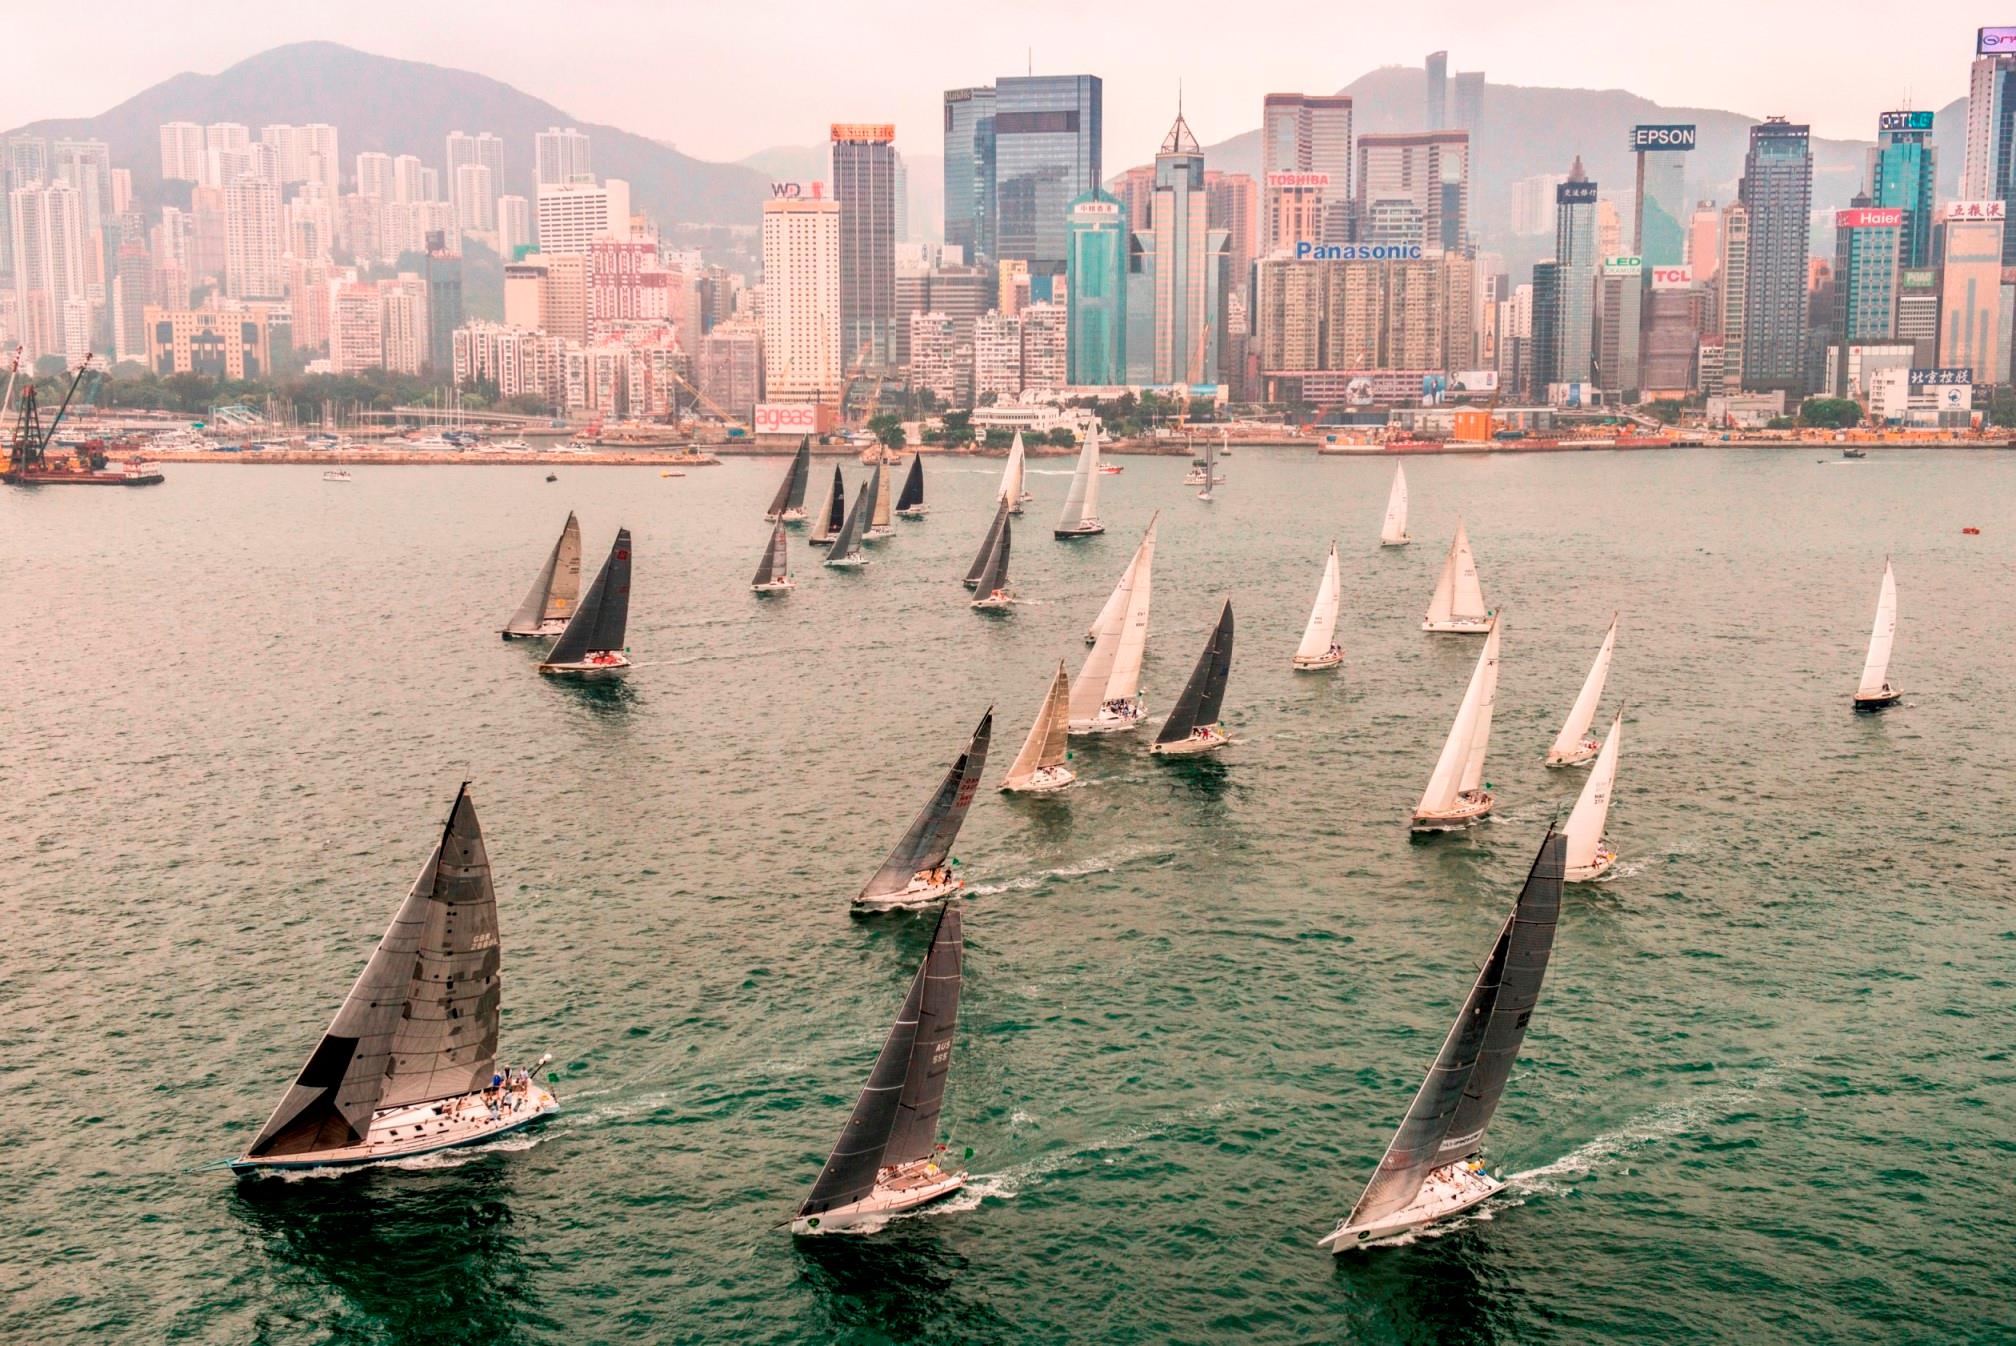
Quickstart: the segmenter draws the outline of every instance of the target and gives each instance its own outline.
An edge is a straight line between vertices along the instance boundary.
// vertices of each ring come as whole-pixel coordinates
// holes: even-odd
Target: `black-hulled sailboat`
[[[994,537],[994,545],[975,587],[975,595],[970,606],[976,610],[991,612],[1007,612],[1016,601],[1014,592],[1009,586],[1009,566],[1012,538],[1012,525],[1003,502],[1001,509],[1000,526]]]
[[[997,510],[983,538],[980,548],[962,582],[967,589],[976,589],[994,551],[1001,533],[1012,510],[1004,494],[997,503]]]
[[[229,1165],[238,1174],[371,1164],[482,1143],[533,1124],[558,1111],[557,1099],[534,1078],[545,1057],[526,1070],[500,1069],[497,1058],[501,1008],[501,958],[495,890],[475,808],[465,783],[456,798],[439,842],[316,1048],[245,1153]]]
[[[808,541],[815,546],[830,546],[842,528],[846,513],[846,499],[841,468],[835,464],[832,485],[827,505],[817,525],[808,535]]]
[[[504,640],[550,638],[562,632],[574,610],[580,591],[581,551],[579,524],[571,511],[551,553],[519,607],[501,633]]]
[[[873,564],[863,551],[862,542],[866,525],[874,506],[873,500],[875,477],[872,473],[858,490],[855,502],[832,540],[828,554],[823,563],[826,567],[841,568],[856,568]]]
[[[785,478],[765,515],[767,521],[795,524],[804,522],[806,518],[805,502],[810,470],[810,450],[809,437],[804,437],[793,458]]]
[[[613,547],[578,608],[537,669],[543,675],[584,678],[620,676],[630,665],[625,646],[631,578],[631,541],[628,529],[619,529]]]
[[[913,455],[907,476],[895,503],[895,512],[898,517],[915,520],[924,518],[928,511],[925,500],[921,453]]]
[[[1565,841],[1550,827],[1519,896],[1429,1072],[1365,1190],[1347,1218],[1317,1245],[1342,1253],[1452,1216],[1489,1198],[1504,1186],[1478,1159],[1485,1132],[1502,1095],[1536,1005],[1552,947],[1563,882]]]
[[[963,951],[961,910],[950,900],[941,909],[925,957],[840,1138],[791,1223],[793,1235],[875,1231],[888,1216],[944,1198],[964,1185],[966,1173],[942,1166],[937,1134],[947,1082],[962,976]]]
[[[1228,599],[1189,679],[1170,712],[1149,751],[1158,755],[1189,754],[1215,750],[1230,740],[1219,723],[1233,649],[1234,622],[1232,605]]]
[[[956,759],[938,788],[882,864],[854,900],[856,909],[879,910],[924,905],[964,887],[946,865],[952,846],[977,791],[990,742],[992,715],[991,706],[977,727],[966,749]]]
[[[773,533],[751,583],[752,590],[760,596],[787,592],[795,586],[789,572],[789,546],[784,524],[780,521],[773,526]]]

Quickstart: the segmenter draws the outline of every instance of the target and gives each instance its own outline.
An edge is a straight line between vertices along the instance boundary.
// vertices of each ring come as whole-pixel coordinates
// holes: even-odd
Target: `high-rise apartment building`
[[[995,142],[995,193],[997,257],[1027,261],[1033,281],[1063,274],[1066,260],[1069,203],[1100,186],[1103,174],[1103,84],[1095,75],[1005,77],[996,81]]]
[[[1554,229],[1556,188],[1565,180],[1565,174],[1538,174],[1514,181],[1511,186],[1511,232],[1518,236],[1550,236]]]
[[[589,183],[594,181],[591,162],[589,136],[571,128],[551,128],[535,135],[535,186],[541,188]]]
[[[537,205],[537,224],[540,253],[547,255],[584,255],[593,239],[604,237],[624,238],[629,236],[630,194],[628,182],[611,178],[600,186],[590,183],[540,187]]]
[[[1356,210],[1359,221],[1369,220],[1375,203],[1392,200],[1407,200],[1419,208],[1424,224],[1426,246],[1451,250],[1466,247],[1469,237],[1469,134],[1458,129],[1427,132],[1364,134],[1357,139]]]
[[[1943,232],[1938,366],[1948,368],[1971,368],[1976,384],[2008,382],[2008,367],[1999,340],[2001,277],[2005,252],[2006,206],[1998,197],[1984,200],[1947,203]]]
[[[394,201],[393,157],[382,152],[361,152],[355,158],[355,171],[357,194],[384,202]]]
[[[496,198],[502,192],[505,180],[503,140],[489,131],[471,135],[456,130],[446,137],[446,166],[447,182],[458,228],[465,232],[492,232],[496,227]],[[463,176],[463,167],[481,167],[485,174]]]
[[[325,122],[305,125],[270,124],[261,128],[260,142],[274,151],[277,180],[283,187],[305,182],[319,182],[333,194],[340,189],[339,129]]]
[[[895,340],[894,252],[896,239],[897,165],[893,126],[885,124],[833,124],[830,129],[833,198],[839,203],[839,257],[841,296],[841,348],[846,369],[884,369],[894,364]]]
[[[159,130],[161,163],[161,175],[164,180],[196,182],[202,180],[204,160],[204,131],[202,125],[191,122],[172,122],[161,125]]]
[[[1641,257],[1648,267],[1680,266],[1686,260],[1686,229],[1690,216],[1686,177],[1688,158],[1696,142],[1696,128],[1691,125],[1637,125],[1632,130],[1630,145],[1635,158],[1636,176],[1630,251]]]
[[[840,285],[840,203],[830,199],[774,199],[764,202],[762,222],[764,360],[766,397],[781,402],[837,402],[841,393],[843,364]]]
[[[275,181],[247,172],[224,188],[225,260],[225,293],[233,299],[279,299],[285,295],[285,276],[281,260],[285,252],[281,219],[280,187]]]
[[[248,126],[232,123],[213,123],[204,127],[205,156],[200,181],[202,185],[220,188],[226,186],[240,174],[254,167],[250,159],[251,135]]]
[[[519,195],[507,194],[497,198],[497,218],[498,254],[507,263],[515,260],[521,249],[530,249],[535,241],[531,203],[527,198]]]
[[[1271,93],[1263,99],[1262,156],[1265,234],[1260,248],[1267,255],[1302,241],[1347,242],[1351,223],[1353,140],[1353,101],[1349,95],[1308,95],[1297,93]]]
[[[429,176],[432,171],[417,155],[400,155],[393,158],[392,165],[391,200],[401,203],[414,203],[439,199],[438,193],[429,190]]]
[[[9,195],[9,231],[12,239],[17,336],[29,361],[51,354],[74,360],[85,354],[69,317],[80,303],[88,305],[89,267],[86,254],[88,240],[81,195],[69,183],[33,181],[13,189]]]
[[[1796,398],[1806,391],[1805,339],[1809,315],[1807,281],[1812,175],[1808,127],[1774,117],[1752,127],[1739,196],[1748,213],[1749,241],[1743,387],[1752,392],[1783,390]]]
[[[996,115],[996,90],[989,86],[944,91],[943,136],[944,235],[946,244],[961,247],[967,264],[989,264],[995,259]]]
[[[1258,185],[1250,175],[1224,173],[1207,169],[1205,176],[1208,227],[1227,234],[1226,286],[1228,301],[1237,299],[1240,309],[1244,309],[1251,281],[1252,265],[1255,259],[1260,218]]]
[[[1934,112],[1905,110],[1880,114],[1877,143],[1870,152],[1868,178],[1870,205],[1880,208],[1896,208],[1903,212],[1900,240],[1902,267],[1920,268],[1932,265],[1932,231],[1937,183],[1937,151],[1932,141]]]
[[[1552,381],[1570,383],[1586,381],[1593,375],[1595,287],[1600,247],[1597,232],[1598,185],[1589,179],[1578,155],[1562,185],[1556,189],[1555,282],[1555,311],[1553,317]]]
[[[1126,382],[1126,293],[1129,227],[1117,198],[1097,189],[1071,203],[1067,268],[1069,320],[1068,381],[1073,386],[1114,386]]]
[[[1715,390],[1729,394],[1744,390],[1745,351],[1748,343],[1750,294],[1750,219],[1747,207],[1740,199],[1724,208],[1721,221],[1717,290],[1719,299],[1718,346],[1721,353],[1721,365]]]

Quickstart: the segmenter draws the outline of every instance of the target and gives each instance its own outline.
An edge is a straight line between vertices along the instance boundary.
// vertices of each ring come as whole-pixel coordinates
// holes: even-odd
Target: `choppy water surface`
[[[1391,464],[1243,450],[1211,506],[1180,486],[1181,460],[1132,460],[1104,485],[1108,536],[1072,546],[1048,537],[1069,463],[1039,461],[1014,564],[1026,604],[1005,621],[972,614],[957,582],[984,528],[999,464],[928,463],[932,507],[854,575],[808,569],[782,602],[748,594],[781,458],[661,478],[651,470],[365,468],[339,486],[310,469],[180,468],[160,490],[0,493],[6,611],[0,970],[1,1337],[14,1341],[165,1340],[302,1342],[2006,1340],[2016,1329],[2016,975],[2010,723],[2016,457],[1922,453],[1822,465],[1811,450],[1410,461],[1415,547],[1375,547]],[[971,1195],[870,1238],[794,1241],[776,1229],[817,1173],[923,948],[924,918],[850,919],[846,904],[991,702],[999,715],[991,788],[1155,508],[1163,509],[1147,682],[1151,710],[1168,708],[1225,594],[1239,623],[1222,758],[1163,763],[1126,739],[1076,747],[1084,786],[1047,801],[982,794],[957,852],[968,880],[968,978],[947,1123],[978,1177]],[[186,1169],[243,1147],[315,1040],[418,867],[461,778],[473,778],[503,904],[507,1054],[556,1053],[565,1115],[531,1140],[372,1174],[243,1184]],[[1542,830],[1584,779],[1539,763],[1615,608],[1625,613],[1608,702],[1629,702],[1612,883],[1572,890],[1534,1030],[1488,1144],[1513,1192],[1441,1236],[1339,1262],[1311,1246],[1357,1196],[1511,901]],[[1404,830],[1478,648],[1416,629],[1456,516],[1467,519],[1489,598],[1510,610],[1490,776],[1504,803],[1494,825],[1422,843]],[[620,523],[636,533],[632,678],[604,695],[542,682],[531,650],[495,638],[571,507],[596,563]],[[1848,712],[1886,551],[1898,568],[1902,709],[1878,718]],[[1333,534],[1343,553],[1342,675],[1296,676],[1287,667]]]

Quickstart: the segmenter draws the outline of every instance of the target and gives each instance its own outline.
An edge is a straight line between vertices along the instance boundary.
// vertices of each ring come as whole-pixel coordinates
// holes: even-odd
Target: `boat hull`
[[[904,508],[895,511],[897,517],[910,520],[920,520],[926,517],[928,511],[927,507],[921,505]]]
[[[761,584],[752,584],[751,588],[753,592],[760,596],[769,596],[787,592],[795,587],[795,582],[787,579]]]
[[[963,880],[952,879],[942,883],[921,882],[913,879],[911,885],[896,893],[875,896],[861,895],[854,899],[853,906],[856,911],[883,911],[909,909],[927,906],[964,888]]]
[[[165,477],[159,472],[119,473],[97,471],[85,472],[31,471],[0,471],[0,483],[15,485],[145,486],[164,483]]]
[[[1382,548],[1404,547],[1412,542],[1411,536],[1390,540],[1382,538],[1379,543]]]
[[[602,662],[595,662],[588,660],[566,663],[541,663],[537,669],[544,676],[582,680],[602,679],[622,676],[632,666],[626,656],[616,653],[613,660]]]
[[[1444,621],[1425,620],[1420,624],[1423,632],[1447,634],[1487,635],[1491,628],[1492,621],[1489,616],[1472,618],[1454,618]]]
[[[972,600],[970,606],[973,610],[992,613],[1006,613],[1016,604],[1013,594],[1000,591],[995,591],[987,596]]]
[[[1218,725],[1206,726],[1204,734],[1200,736],[1193,732],[1190,737],[1166,743],[1158,742],[1150,745],[1149,752],[1154,755],[1167,756],[1193,755],[1217,750],[1229,743],[1229,738]]]
[[[1071,529],[1053,529],[1053,538],[1060,540],[1067,540],[1102,535],[1106,530],[1102,522],[1090,521]]]
[[[1002,793],[1049,793],[1064,789],[1076,781],[1076,774],[1067,767],[1060,766],[1040,768],[1023,781],[1018,783],[1004,782],[999,788]]]
[[[863,535],[864,542],[878,542],[893,536],[895,531],[893,527],[885,525],[870,527]]]
[[[930,1166],[933,1172],[917,1172],[913,1178],[908,1171],[897,1171],[886,1184],[880,1174],[874,1191],[860,1201],[809,1216],[800,1215],[791,1222],[791,1233],[796,1236],[851,1232],[866,1223],[938,1202],[965,1186],[965,1172],[941,1172]]]
[[[783,523],[787,526],[800,525],[806,522],[808,516],[804,509],[788,509],[779,514],[765,514],[766,521]]]
[[[564,630],[567,623],[565,619],[549,619],[541,623],[539,627],[532,631],[521,631],[505,630],[500,633],[502,639],[506,641],[519,640],[549,640],[557,638]]]
[[[1323,671],[1336,668],[1341,665],[1343,658],[1342,651],[1330,651],[1322,655],[1306,657],[1298,655],[1291,660],[1291,666],[1295,671],[1306,672]]]
[[[829,557],[821,563],[826,567],[846,570],[860,568],[871,564],[869,558],[857,554],[853,556],[841,557]]]
[[[1459,795],[1457,805],[1449,810],[1418,812],[1414,815],[1411,825],[1415,831],[1436,831],[1460,829],[1475,824],[1489,815],[1495,803],[1495,796],[1482,790]]]
[[[1901,691],[1892,690],[1870,697],[1856,696],[1853,700],[1853,708],[1856,712],[1867,713],[1878,712],[1896,705],[1901,699]]]
[[[448,1119],[437,1112],[438,1103],[387,1110],[374,1114],[364,1145],[272,1158],[244,1156],[230,1162],[231,1171],[242,1177],[265,1173],[354,1168],[409,1159],[484,1144],[544,1122],[560,1110],[556,1097],[535,1083],[525,1106],[491,1119],[478,1091],[460,1098],[465,1115]]]
[[[1474,1207],[1498,1193],[1504,1186],[1502,1181],[1464,1163],[1446,1165],[1430,1173],[1415,1201],[1405,1208],[1361,1225],[1342,1224],[1334,1231],[1317,1245],[1340,1255],[1452,1217]]]
[[[1564,872],[1564,879],[1569,882],[1587,882],[1598,878],[1611,869],[1617,858],[1617,851],[1606,842],[1599,842],[1597,852],[1591,863],[1586,866],[1568,866]]]
[[[1601,742],[1592,738],[1585,738],[1578,748],[1569,753],[1557,755],[1551,748],[1544,765],[1550,768],[1584,765],[1594,760],[1600,752]]]
[[[1139,706],[1134,706],[1129,713],[1123,715],[1103,708],[1092,720],[1071,720],[1067,727],[1067,734],[1080,736],[1124,732],[1136,729],[1142,722],[1143,714]]]

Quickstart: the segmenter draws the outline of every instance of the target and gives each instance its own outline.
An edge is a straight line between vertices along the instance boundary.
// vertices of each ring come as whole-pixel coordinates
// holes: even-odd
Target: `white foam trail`
[[[1658,1107],[1615,1130],[1597,1136],[1554,1162],[1507,1176],[1506,1185],[1530,1194],[1548,1193],[1563,1190],[1554,1180],[1571,1180],[1608,1166],[1646,1145],[1701,1129],[1720,1116],[1736,1109],[1779,1078],[1775,1073],[1766,1073],[1750,1084],[1731,1086]]]
[[[1034,875],[1004,881],[1000,883],[970,887],[967,892],[975,896],[995,895],[1006,892],[1031,890],[1054,878],[1070,878],[1112,871],[1140,857],[1136,854],[1109,860],[1094,860],[1085,865],[1044,870]]]

